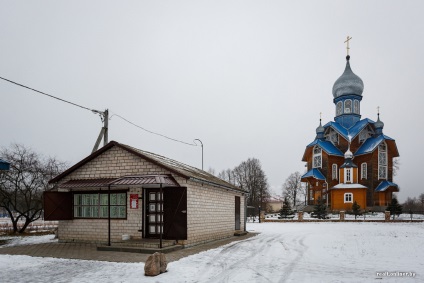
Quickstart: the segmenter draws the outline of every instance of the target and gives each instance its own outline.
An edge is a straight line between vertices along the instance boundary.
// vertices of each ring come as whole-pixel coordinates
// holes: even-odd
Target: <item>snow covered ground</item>
[[[262,232],[258,236],[239,242],[234,242],[216,249],[210,250],[168,264],[168,272],[153,278],[144,277],[144,264],[136,263],[117,263],[21,256],[0,255],[0,282],[156,282],[293,282],[387,282],[424,282],[424,274],[423,248],[424,242],[424,223],[319,223],[248,223],[248,230]],[[416,277],[389,277],[377,274],[376,272],[414,272]]]

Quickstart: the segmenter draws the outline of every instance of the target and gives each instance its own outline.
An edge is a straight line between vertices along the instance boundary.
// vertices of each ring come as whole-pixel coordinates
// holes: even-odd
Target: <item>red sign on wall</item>
[[[138,209],[138,194],[130,194],[130,209]]]

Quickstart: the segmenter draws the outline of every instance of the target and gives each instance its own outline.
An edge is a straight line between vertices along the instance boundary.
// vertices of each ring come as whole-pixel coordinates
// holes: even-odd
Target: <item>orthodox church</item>
[[[398,187],[393,181],[393,158],[398,157],[399,153],[394,139],[383,133],[384,124],[380,119],[379,114],[376,122],[366,118],[361,120],[360,106],[364,85],[362,79],[352,72],[350,65],[350,55],[346,56],[346,66],[344,72],[335,82],[332,90],[335,107],[335,118],[323,126],[320,122],[314,141],[307,145],[302,160],[307,163],[307,172],[301,178],[301,182],[306,182],[308,189],[308,205],[314,205],[320,197],[328,206],[331,211],[351,210],[354,200],[360,205],[361,209],[384,210],[391,201],[393,193],[399,191]]]

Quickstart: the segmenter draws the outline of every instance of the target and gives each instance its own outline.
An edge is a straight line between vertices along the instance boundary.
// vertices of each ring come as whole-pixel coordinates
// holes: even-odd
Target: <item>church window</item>
[[[352,181],[352,169],[350,168],[345,168],[345,183],[351,183]]]
[[[336,109],[336,116],[338,116],[342,114],[342,103],[340,100],[337,104]]]
[[[349,100],[345,100],[344,105],[344,113],[351,113],[352,111],[352,100],[348,99]]]
[[[387,179],[387,147],[385,143],[384,142],[380,144],[378,148],[378,173],[379,179]]]
[[[367,179],[367,163],[362,163],[361,166],[361,178],[363,179]]]
[[[337,164],[333,164],[332,167],[332,179],[337,179]]]
[[[319,146],[315,146],[313,150],[313,168],[321,168],[322,166],[322,150]]]
[[[353,194],[351,193],[345,193],[344,196],[344,203],[352,203],[353,201]]]
[[[329,132],[326,136],[326,140],[331,142],[335,145],[339,143],[339,137],[337,132],[332,129],[331,128]]]
[[[365,141],[369,136],[369,134],[367,130],[365,129],[361,131],[359,135],[359,142],[361,143]]]
[[[355,111],[352,111],[356,114],[359,114],[360,113],[359,108],[359,102],[358,100],[354,100],[354,106],[353,110]]]

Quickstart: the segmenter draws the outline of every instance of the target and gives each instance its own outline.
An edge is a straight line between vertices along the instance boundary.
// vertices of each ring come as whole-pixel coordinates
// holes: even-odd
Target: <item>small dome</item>
[[[321,119],[320,121],[320,125],[316,128],[316,132],[317,134],[322,133],[324,133],[325,129],[322,125],[321,123]]]
[[[344,155],[345,159],[352,159],[353,155],[353,154],[350,150],[350,145],[347,151],[346,151]]]
[[[343,74],[337,79],[333,86],[333,90],[332,90],[334,98],[336,98],[345,95],[353,94],[357,95],[361,95],[364,89],[364,85],[362,79],[353,73],[350,67],[350,63],[349,62],[350,56],[347,56],[346,67]]]
[[[384,126],[384,124],[380,119],[378,114],[378,120],[374,123],[374,127],[377,129],[382,129]]]

